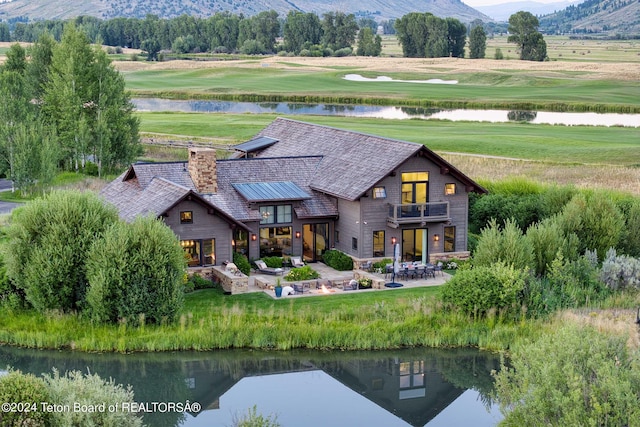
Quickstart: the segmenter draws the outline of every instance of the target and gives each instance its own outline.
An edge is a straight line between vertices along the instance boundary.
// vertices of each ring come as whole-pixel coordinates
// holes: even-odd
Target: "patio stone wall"
[[[438,261],[444,262],[448,261],[452,259],[466,260],[470,258],[470,251],[462,251],[458,252],[434,253],[429,254],[429,262],[436,265]]]
[[[234,294],[248,293],[248,276],[241,273],[237,274],[227,271],[222,267],[214,266],[212,269],[212,274],[216,282],[220,283],[224,291]]]

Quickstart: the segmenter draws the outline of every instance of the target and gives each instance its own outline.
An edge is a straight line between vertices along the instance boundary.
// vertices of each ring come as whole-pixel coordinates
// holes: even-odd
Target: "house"
[[[470,192],[485,193],[483,188],[424,145],[282,118],[277,118],[252,140],[235,146],[231,159],[217,159],[215,149],[190,147],[188,162],[152,163],[136,163],[101,191],[104,198],[117,207],[122,218],[129,221],[139,215],[153,215],[161,218],[175,232],[190,260],[189,266],[216,265],[232,258],[234,252],[244,253],[250,259],[272,256],[300,255],[308,262],[320,261],[325,250],[335,248],[351,256],[357,262],[393,257],[395,243],[399,244],[403,260],[429,261],[467,256],[468,196]]]

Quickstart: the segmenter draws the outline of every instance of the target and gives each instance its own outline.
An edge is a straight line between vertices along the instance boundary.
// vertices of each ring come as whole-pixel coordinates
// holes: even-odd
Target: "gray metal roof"
[[[252,202],[270,201],[291,200],[301,200],[310,199],[311,196],[294,183],[290,181],[281,181],[279,182],[261,182],[239,183],[233,183],[232,185],[242,196],[245,200]]]
[[[262,136],[263,137],[258,137],[246,142],[233,146],[232,148],[238,151],[242,152],[247,153],[266,148],[278,142],[278,140],[273,138]]]

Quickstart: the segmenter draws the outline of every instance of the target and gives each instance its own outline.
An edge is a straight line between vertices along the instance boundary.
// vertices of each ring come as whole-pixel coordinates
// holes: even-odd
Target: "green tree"
[[[471,59],[478,59],[485,58],[486,44],[486,34],[482,25],[478,25],[473,28],[470,33],[469,42],[469,49],[470,53],[469,55]]]
[[[425,46],[428,35],[428,31],[425,19],[427,15],[417,12],[411,12],[396,20],[394,25],[399,43],[402,47],[404,57],[425,57]]]
[[[49,80],[49,75],[53,57],[53,53],[56,43],[53,37],[47,33],[40,35],[37,41],[33,43],[29,49],[30,60],[27,65],[27,83],[32,91],[34,99],[42,100],[45,88]]]
[[[447,30],[448,54],[453,57],[463,58],[465,54],[464,50],[466,42],[467,29],[465,25],[457,19],[453,18],[446,18]]]
[[[2,68],[3,71],[12,71],[16,72],[20,74],[24,74],[26,67],[26,51],[20,44],[16,43],[12,44],[6,54],[6,60]]]
[[[322,26],[324,31],[322,40],[324,45],[334,51],[345,48],[349,48],[354,44],[358,26],[354,15],[350,14],[348,15],[342,12],[330,12],[323,15]]]
[[[285,45],[285,49],[298,55],[305,45],[315,45],[320,44],[323,32],[322,25],[318,16],[314,13],[304,13],[297,11],[290,11],[286,19],[283,30]]]
[[[365,27],[360,30],[358,34],[357,48],[356,53],[359,56],[380,56],[382,49],[382,43],[380,35],[374,35],[373,31],[369,27]]]
[[[92,245],[110,225],[118,221],[118,215],[114,207],[107,206],[93,193],[82,193],[70,191],[55,191],[32,201],[12,213],[12,223],[7,232],[9,239],[6,249],[5,258],[8,277],[24,290],[28,302],[39,311],[57,309],[65,311],[78,310],[84,306],[87,283],[85,261],[86,255]]]
[[[539,425],[560,426],[630,426],[637,425],[640,415],[638,400],[640,393],[640,371],[637,360],[626,345],[627,337],[601,333],[588,326],[567,325],[540,335],[537,340],[518,343],[512,348],[509,366],[504,366],[496,376],[496,394],[505,417],[501,424],[507,426],[535,426]]]
[[[11,41],[11,37],[10,28],[8,24],[4,22],[0,22],[0,42],[9,42]]]
[[[183,286],[182,282],[186,267],[183,251],[174,233],[163,222],[151,217],[137,219],[132,223],[116,223],[107,230],[103,239],[96,241],[87,256],[87,275],[89,283],[87,294],[87,302],[91,317],[102,322],[117,322],[120,318],[136,324],[144,317],[145,322],[157,323],[174,321],[182,306],[183,300]]]
[[[542,34],[537,31],[539,23],[538,19],[529,12],[520,11],[510,16],[508,30],[510,34],[507,39],[509,43],[513,43],[517,44],[521,60],[542,61],[546,59],[546,43],[543,38]]]
[[[144,40],[141,44],[141,50],[147,52],[147,61],[158,61],[158,55],[161,49],[160,44],[157,39],[153,38],[154,39],[148,39]]]

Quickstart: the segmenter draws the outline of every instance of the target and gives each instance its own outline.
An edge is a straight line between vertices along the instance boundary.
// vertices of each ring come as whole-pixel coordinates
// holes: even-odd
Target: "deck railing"
[[[449,210],[449,202],[436,202],[416,204],[390,204],[389,207],[388,223],[393,226],[397,226],[401,224],[421,223],[446,221],[450,219]]]

